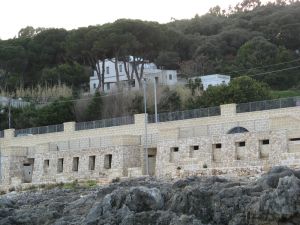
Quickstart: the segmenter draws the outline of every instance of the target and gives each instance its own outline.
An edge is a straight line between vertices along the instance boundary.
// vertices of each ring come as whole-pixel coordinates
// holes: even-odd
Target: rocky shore
[[[76,224],[97,225],[114,225],[118,224],[125,225],[200,225],[204,224],[219,225],[300,225],[300,171],[293,170],[283,167],[277,167],[259,178],[251,180],[243,179],[231,179],[219,177],[192,177],[185,179],[173,181],[164,181],[147,178],[124,181],[100,187],[88,188],[84,187],[62,188],[57,187],[49,190],[38,190],[22,192],[12,192],[0,196],[0,224],[11,225],[32,225],[48,224],[63,225]]]

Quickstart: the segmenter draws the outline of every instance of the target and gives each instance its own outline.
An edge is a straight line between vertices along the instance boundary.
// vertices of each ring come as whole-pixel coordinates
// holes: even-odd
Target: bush
[[[265,100],[272,98],[271,94],[270,89],[266,84],[255,80],[251,78],[246,76],[242,76],[232,80],[229,85],[209,86],[202,96],[194,99],[190,99],[188,104],[188,108],[192,108],[207,107],[216,106],[224,104],[235,103],[240,103]]]

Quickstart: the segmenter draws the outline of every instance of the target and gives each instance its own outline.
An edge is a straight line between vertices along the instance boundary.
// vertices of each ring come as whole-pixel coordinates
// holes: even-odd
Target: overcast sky
[[[172,17],[176,19],[189,19],[193,17],[197,14],[201,15],[206,13],[213,6],[219,5],[223,8],[227,9],[229,5],[234,5],[243,0],[147,0],[149,1],[141,0],[0,0],[0,39],[4,40],[16,36],[19,30],[29,25],[35,27],[50,27],[71,29],[84,26],[100,24],[114,21],[120,18],[126,18],[147,20],[156,21],[163,23],[169,22]]]

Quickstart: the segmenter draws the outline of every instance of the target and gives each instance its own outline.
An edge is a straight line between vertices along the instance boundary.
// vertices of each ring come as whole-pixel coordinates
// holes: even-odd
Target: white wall
[[[211,86],[215,86],[224,84],[228,85],[230,81],[230,76],[221,75],[215,74],[217,75],[211,75],[198,77],[200,78],[203,85],[204,90],[206,90],[211,84]]]
[[[158,76],[158,83],[162,85],[175,85],[177,82],[177,70],[162,70],[158,69],[154,63],[149,63],[144,65],[144,77],[153,80]],[[110,60],[106,60],[105,63],[104,92],[108,92],[116,90],[116,73],[115,66],[114,62]],[[120,81],[121,81],[121,86],[128,87],[128,81],[125,70],[123,62],[119,62],[118,65]],[[90,79],[90,93],[95,93],[96,88],[98,87],[99,81],[95,70],[93,75]],[[138,79],[134,76],[135,86],[130,89],[134,90],[139,89]],[[128,63],[130,74],[132,70],[132,66]],[[102,66],[100,61],[100,70],[102,73]]]

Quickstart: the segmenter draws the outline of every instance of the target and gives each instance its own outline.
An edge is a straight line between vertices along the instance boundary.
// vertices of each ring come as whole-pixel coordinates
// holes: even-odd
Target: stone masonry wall
[[[233,172],[237,174],[245,168],[250,172],[259,171],[274,165],[281,164],[291,165],[296,167],[300,165],[300,141],[296,142],[300,136],[300,107],[295,107],[244,113],[236,113],[236,104],[221,105],[221,116],[216,116],[148,124],[148,147],[157,148],[156,159],[156,175],[160,177],[168,176],[175,177],[190,174],[213,174],[222,171]],[[134,124],[95,129],[76,131],[74,122],[64,123],[64,132],[53,133],[29,136],[15,137],[13,129],[5,130],[4,138],[0,138],[0,155],[1,159],[0,170],[2,184],[17,182],[22,182],[22,164],[30,159],[33,163],[32,182],[49,182],[70,181],[76,179],[90,179],[109,178],[125,176],[136,176],[145,172],[144,152],[143,145],[145,140],[144,133],[144,114],[136,114]],[[227,134],[234,127],[245,127],[250,132],[235,134]],[[111,169],[105,169],[105,159],[109,159],[108,154],[112,155]],[[90,156],[95,156],[95,170],[89,170]],[[64,159],[64,167],[63,172],[58,172],[58,159]],[[73,171],[73,160],[78,167],[78,171]],[[47,171],[43,168],[47,166]]]

